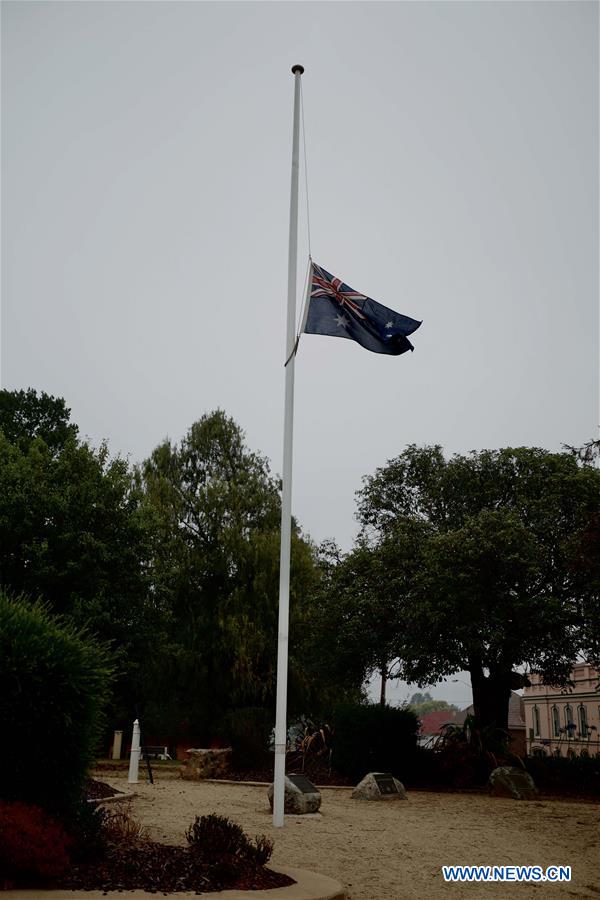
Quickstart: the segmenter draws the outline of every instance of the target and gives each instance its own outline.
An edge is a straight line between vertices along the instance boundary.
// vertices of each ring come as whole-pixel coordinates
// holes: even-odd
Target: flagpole
[[[297,257],[299,145],[300,81],[304,68],[300,65],[295,65],[291,68],[295,78],[294,96],[293,131],[288,266],[286,358],[284,430],[280,564],[279,611],[277,669],[273,819],[273,827],[282,827],[284,823],[285,760],[287,737],[287,700],[289,601],[291,540],[291,505],[292,483],[294,376],[295,354],[292,353],[295,340]]]

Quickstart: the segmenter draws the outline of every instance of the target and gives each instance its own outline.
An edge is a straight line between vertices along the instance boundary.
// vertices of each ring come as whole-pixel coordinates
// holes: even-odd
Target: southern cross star
[[[388,329],[392,328],[393,326],[393,322],[389,321],[391,322],[386,323],[385,328]]]

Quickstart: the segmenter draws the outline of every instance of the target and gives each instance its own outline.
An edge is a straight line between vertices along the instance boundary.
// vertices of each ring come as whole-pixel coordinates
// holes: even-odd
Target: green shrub
[[[418,724],[417,716],[409,709],[371,704],[342,704],[334,711],[333,720],[332,769],[357,781],[363,778],[369,771],[387,771],[400,778],[409,770],[416,751]]]
[[[72,805],[62,817],[65,828],[72,838],[71,856],[74,863],[85,863],[101,857],[105,851],[106,847],[105,823],[108,816],[107,810],[87,802],[86,798],[82,796],[77,802]]]
[[[600,797],[600,753],[592,756],[554,757],[526,757],[525,766],[540,791],[568,795],[575,795],[591,797]]]
[[[196,818],[186,833],[190,851],[196,862],[201,866],[209,865],[215,875],[222,879],[233,879],[249,864],[259,866],[265,865],[270,858],[273,850],[273,842],[263,835],[257,836],[254,842],[246,835],[241,826],[225,817],[212,814]]]
[[[84,779],[95,754],[102,727],[102,708],[107,701],[113,675],[106,647],[62,619],[52,616],[40,602],[32,603],[22,598],[12,598],[0,590],[0,718],[5,736],[0,774],[0,798],[7,800],[18,800],[38,805],[53,814],[66,814],[80,799]]]
[[[452,780],[440,754],[429,747],[417,747],[410,760],[410,765],[403,772],[402,782],[406,788],[435,788],[452,785]]]
[[[0,801],[0,887],[10,888],[11,885],[27,887],[32,885],[41,884],[65,874],[70,867],[69,848],[71,841],[62,825],[52,818],[39,807],[18,802],[8,802]]]
[[[271,710],[258,707],[246,707],[229,711],[223,718],[218,730],[219,736],[232,747],[232,765],[237,769],[249,769],[262,767],[266,764],[273,764],[269,752],[269,744],[273,727],[273,715]]]
[[[462,724],[448,723],[442,726],[432,746],[442,783],[446,786],[456,788],[476,788],[485,786],[493,769],[499,766],[522,766],[521,760],[509,751],[510,737],[506,730],[493,727],[479,728],[474,716],[467,716]]]

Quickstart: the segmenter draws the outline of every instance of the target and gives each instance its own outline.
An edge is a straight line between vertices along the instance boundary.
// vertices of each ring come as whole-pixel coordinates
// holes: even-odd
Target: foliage
[[[448,767],[443,764],[442,757],[430,747],[418,746],[410,760],[410,765],[402,771],[402,783],[407,789],[415,788],[436,789],[451,786],[454,781],[454,774],[448,771]]]
[[[291,668],[288,692],[292,700],[292,708],[302,718],[322,719],[328,717],[333,706],[342,700],[360,702],[366,699],[363,684],[365,676],[361,655],[353,650],[360,641],[358,624],[354,627],[350,605],[346,609],[344,588],[349,586],[351,576],[340,578],[342,554],[335,542],[329,540],[316,547],[316,562],[318,576],[310,593],[305,598],[306,603],[302,617],[293,622],[290,636],[295,655],[302,665]],[[352,628],[344,629],[345,617]],[[298,677],[302,678],[301,691],[297,686]],[[371,633],[368,629],[365,637],[369,641]],[[305,702],[294,702],[296,696]]]
[[[429,692],[421,693],[423,692],[415,692],[409,697],[408,704],[413,708],[417,707],[425,703],[434,700]]]
[[[325,761],[330,773],[333,748],[334,731],[330,725],[326,723],[316,727],[312,721],[306,721],[303,730],[296,738],[295,745],[288,755],[286,762],[286,771],[293,771],[294,767],[299,766],[302,773],[306,771],[307,766],[312,767]]]
[[[249,863],[259,866],[265,865],[272,855],[273,843],[263,835],[259,836],[253,841],[246,835],[241,826],[225,817],[213,814],[196,818],[186,833],[190,851],[199,863],[217,867],[220,875],[225,876],[234,875]]]
[[[536,785],[542,792],[585,797],[593,797],[600,798],[600,754],[590,755],[583,755],[568,757],[527,757],[525,761],[525,768],[532,777]]]
[[[151,839],[148,828],[142,825],[131,815],[130,807],[113,809],[105,813],[102,824],[102,836],[105,841],[119,846],[136,844],[140,842],[147,842]]]
[[[510,691],[527,683],[522,669],[539,672],[547,683],[566,684],[577,654],[595,651],[591,612],[598,608],[599,582],[585,536],[595,548],[591,527],[600,511],[600,472],[567,453],[557,454],[534,448],[510,448],[455,456],[446,461],[440,446],[420,448],[413,445],[365,480],[359,495],[359,513],[363,529],[359,547],[342,562],[339,578],[347,578],[338,619],[344,637],[349,636],[356,669],[360,658],[365,675],[373,670],[375,642],[360,643],[367,619],[381,626],[387,661],[400,660],[394,675],[424,685],[466,669],[471,675],[475,710],[481,726],[506,726]],[[365,553],[372,564],[356,566]],[[334,596],[328,608],[335,611]]]
[[[50,396],[43,392],[39,394],[31,388],[26,391],[14,391],[0,390],[0,428],[7,439],[25,453],[35,438],[40,438],[54,455],[60,451],[68,442],[76,439],[78,432],[77,426],[70,422],[70,412],[63,399]]]
[[[418,720],[414,713],[407,709],[371,704],[355,704],[345,703],[336,708],[332,717],[334,733],[332,759],[332,768],[358,782],[370,771],[388,771],[400,778],[410,766],[417,742]]]
[[[151,720],[161,706],[170,708],[181,719],[187,719],[192,735],[205,734],[208,740],[213,726],[230,708],[274,706],[279,577],[280,498],[278,482],[271,476],[266,458],[247,449],[242,429],[220,410],[196,421],[178,445],[165,441],[138,470],[137,479],[144,496],[144,514],[153,524],[154,542],[148,564],[155,602],[166,611],[164,621],[168,636],[157,659],[158,671],[153,679],[157,689]],[[291,563],[291,633],[295,634],[318,575],[312,546],[293,528]],[[293,641],[290,645],[290,707],[305,688]]]
[[[411,699],[408,704],[409,708],[413,710],[419,717],[431,712],[444,710],[455,711],[459,711],[459,707],[444,700],[439,700],[429,699],[417,704]]]
[[[99,858],[105,850],[106,844],[104,829],[104,825],[107,815],[106,810],[94,804],[88,803],[86,796],[82,795],[61,815],[61,820],[72,841],[71,850],[72,862],[83,863]]]
[[[6,802],[0,799],[0,889],[15,886],[29,887],[61,876],[69,869],[70,863],[69,853],[70,839],[61,824],[36,805],[27,805],[18,801],[14,802]]]
[[[69,422],[69,412],[64,401],[31,391],[0,392],[0,585],[14,593],[44,598],[53,612],[67,615],[76,625],[86,627],[102,641],[113,640],[121,674],[116,711],[130,720],[136,684],[145,681],[144,665],[150,641],[157,641],[161,613],[149,596],[143,560],[147,556],[148,524],[139,510],[139,497],[132,484],[127,463],[121,459],[110,459],[105,444],[95,451],[87,443],[78,441],[78,428]]]
[[[4,741],[3,763],[0,769],[0,798],[35,803],[52,813],[64,812],[79,799],[84,778],[94,757],[103,722],[103,708],[109,697],[113,674],[109,654],[104,646],[65,620],[50,615],[46,607],[39,602],[31,603],[22,598],[12,598],[0,589],[0,719],[6,732],[18,738]]]
[[[329,567],[318,592],[318,600],[312,612],[312,627],[309,632],[312,641],[314,670],[323,684],[332,686],[325,709],[330,708],[338,685],[345,684],[342,695],[348,698],[359,700],[363,681],[376,671],[392,677],[390,662],[396,657],[397,636],[402,627],[402,597],[406,596],[417,571],[418,549],[421,539],[421,528],[418,524],[411,532],[406,531],[402,545],[398,541],[391,564],[385,547],[371,547],[364,541],[360,541],[353,551]]]
[[[97,608],[97,624],[101,627],[115,618],[124,619],[118,604],[124,605],[126,598],[130,617],[135,611],[135,603],[141,592],[139,552],[143,533],[136,511],[137,500],[132,492],[126,463],[121,459],[109,460],[105,445],[96,453],[88,445],[69,438],[56,454],[39,436],[22,449],[23,441],[11,442],[4,433],[0,437],[0,567],[2,584],[16,593],[23,592],[35,596],[42,595],[55,612],[90,618],[90,610]]]
[[[222,737],[232,748],[232,761],[233,767],[240,770],[260,768],[270,761],[269,745],[274,723],[274,715],[272,710],[259,707],[247,707],[230,711],[225,714],[217,731],[217,736]]]
[[[480,728],[475,716],[467,716],[461,725],[449,723],[443,726],[432,747],[438,758],[439,769],[445,782],[454,787],[467,787],[486,784],[492,770],[500,765],[513,765],[522,766],[522,760],[510,753],[510,736],[507,731],[491,726]]]

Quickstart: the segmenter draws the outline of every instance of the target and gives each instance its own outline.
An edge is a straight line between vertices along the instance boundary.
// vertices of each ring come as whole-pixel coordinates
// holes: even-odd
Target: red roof
[[[474,715],[474,709],[472,705],[460,712],[450,709],[440,710],[420,715],[421,726],[420,733],[424,735],[434,735],[439,734],[442,726],[449,723],[462,725],[467,715]],[[509,701],[508,724],[509,730],[525,728],[524,706],[522,696],[513,691]]]
[[[420,716],[421,728],[420,733],[424,735],[432,735],[439,734],[443,725],[450,723],[455,723],[457,720],[457,711],[452,709],[443,709],[423,714]]]

